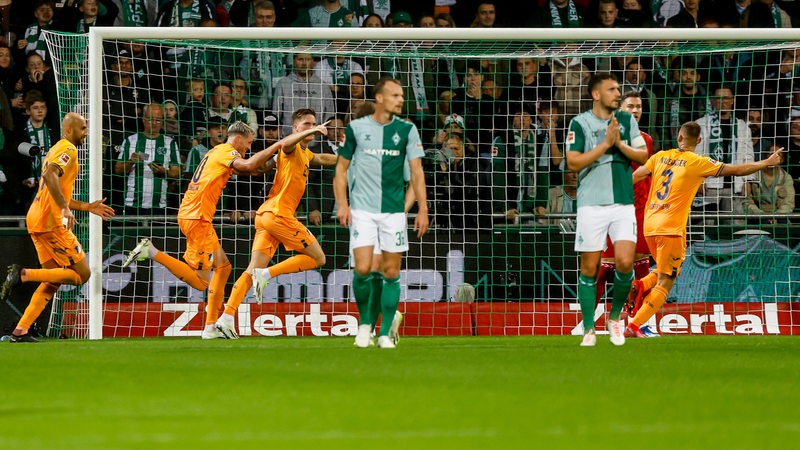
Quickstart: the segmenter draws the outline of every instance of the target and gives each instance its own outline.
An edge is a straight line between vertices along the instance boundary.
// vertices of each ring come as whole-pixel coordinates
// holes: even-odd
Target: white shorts
[[[354,240],[350,239],[349,244],[349,267],[355,267],[355,259],[353,249],[353,241]],[[373,244],[373,255],[381,255],[382,253],[380,248],[380,244],[378,240],[376,234],[375,238],[376,238]]]
[[[613,244],[619,240],[637,242],[637,224],[634,205],[613,204],[600,206],[583,206],[578,208],[575,241],[575,252],[590,252],[601,251],[605,249],[608,236]]]
[[[374,246],[373,252],[378,248],[382,251],[393,253],[402,253],[408,250],[407,222],[405,213],[374,213],[358,210],[351,210],[352,222],[350,228],[350,245],[351,249],[369,246]]]

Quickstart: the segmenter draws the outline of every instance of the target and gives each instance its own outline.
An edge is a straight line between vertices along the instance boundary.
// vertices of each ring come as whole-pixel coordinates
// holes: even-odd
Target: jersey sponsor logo
[[[491,151],[491,153],[493,157],[497,157],[499,153],[499,148],[496,146],[492,146]]]
[[[709,157],[708,159],[712,164],[716,165],[720,164],[720,162],[714,159]]]
[[[400,156],[400,151],[398,150],[380,149],[366,149],[365,148],[364,153],[372,155],[383,156]]]
[[[566,142],[568,143],[566,144],[574,144],[575,142],[575,133],[574,131],[570,131],[568,134]]]
[[[58,159],[61,164],[66,165],[71,161],[71,157],[66,153],[62,153],[59,157]]]

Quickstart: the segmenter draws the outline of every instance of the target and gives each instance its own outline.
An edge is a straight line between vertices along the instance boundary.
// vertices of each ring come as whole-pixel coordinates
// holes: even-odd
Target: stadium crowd
[[[591,103],[585,85],[592,73],[611,72],[619,81],[622,90],[640,93],[644,110],[638,126],[653,136],[656,150],[675,147],[679,126],[688,120],[700,123],[704,140],[697,152],[731,164],[765,158],[775,144],[788,150],[786,169],[758,176],[722,178],[708,183],[696,208],[758,214],[785,214],[794,210],[800,175],[800,52],[793,50],[703,53],[696,57],[653,56],[494,60],[486,59],[344,57],[303,53],[288,54],[268,51],[204,49],[118,41],[106,48],[104,83],[104,186],[111,205],[127,214],[175,213],[187,180],[207,150],[225,140],[226,125],[241,120],[258,132],[254,150],[264,148],[291,132],[291,115],[298,108],[313,108],[318,124],[331,120],[327,137],[314,141],[319,153],[336,153],[345,125],[369,103],[370,89],[384,75],[399,79],[407,91],[403,114],[420,128],[425,149],[432,227],[482,229],[502,223],[559,224],[547,214],[569,213],[574,202],[575,176],[565,176],[564,143],[568,122]],[[24,215],[38,187],[43,156],[61,135],[53,60],[41,36],[42,29],[84,34],[90,26],[229,27],[607,27],[736,27],[759,28],[791,27],[800,24],[800,1],[777,0],[535,0],[533,9],[512,1],[448,0],[407,1],[373,0],[95,0],[39,1],[0,0],[0,215]],[[311,171],[308,199],[299,212],[315,225],[335,222],[330,168],[320,167]],[[250,180],[233,179],[221,210],[234,222],[251,220],[265,192],[263,176]]]

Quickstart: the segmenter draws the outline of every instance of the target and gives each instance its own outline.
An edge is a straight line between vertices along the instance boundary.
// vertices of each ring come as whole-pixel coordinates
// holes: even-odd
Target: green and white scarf
[[[568,8],[568,23],[567,27],[572,28],[576,28],[580,27],[580,18],[578,15],[576,7],[572,0],[569,0],[567,8]],[[552,28],[560,28],[564,27],[558,9],[552,0],[550,0],[549,5],[551,16],[551,24]]]
[[[782,18],[781,11],[777,4],[774,1],[770,7],[770,11],[775,25],[775,28],[781,28],[782,26]]]
[[[121,7],[123,18],[123,25],[129,27],[142,27],[147,26],[147,15],[144,3],[144,0],[121,0]]]
[[[716,160],[727,164],[732,162],[732,158],[735,153],[738,142],[737,136],[738,132],[737,119],[731,113],[731,131],[730,142],[726,145],[718,112],[714,111],[709,114],[709,125],[710,127],[708,140],[709,156]]]
[[[200,10],[200,0],[193,0],[192,4],[187,8],[182,7],[179,2],[175,4],[172,11],[170,25],[180,27],[198,27],[202,18],[202,14]]]

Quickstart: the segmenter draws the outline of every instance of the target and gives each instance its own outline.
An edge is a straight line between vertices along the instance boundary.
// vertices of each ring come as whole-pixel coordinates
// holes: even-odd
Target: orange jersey
[[[719,175],[724,164],[708,157],[700,156],[693,152],[674,149],[655,153],[644,165],[651,173],[652,184],[650,189],[644,217],[645,223],[644,232],[645,236],[669,235],[684,236],[689,213],[695,195],[705,178]]]
[[[232,145],[225,143],[216,146],[209,151],[201,161],[193,174],[186,192],[181,203],[178,214],[178,219],[187,219],[212,221],[222,192],[233,172],[232,165],[234,160],[241,158],[240,154]]]
[[[68,204],[72,197],[75,181],[79,172],[79,168],[77,148],[68,139],[61,139],[48,152],[43,161],[42,172],[44,173],[51,164],[59,167],[61,172],[59,179],[59,185],[62,193]],[[63,227],[62,220],[62,211],[53,198],[42,177],[40,181],[38,191],[28,211],[26,220],[29,233],[39,233],[48,232],[58,227]]]
[[[286,217],[294,217],[297,208],[305,192],[309,169],[309,164],[315,154],[307,149],[302,148],[300,144],[296,144],[294,152],[287,154],[282,149],[278,156],[275,178],[267,199],[258,210],[257,215],[266,212],[270,212],[277,216]]]

